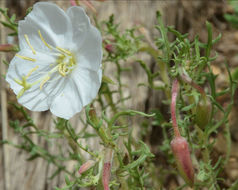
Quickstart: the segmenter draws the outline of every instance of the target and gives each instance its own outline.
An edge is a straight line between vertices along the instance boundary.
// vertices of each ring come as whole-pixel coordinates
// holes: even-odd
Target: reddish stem
[[[172,93],[171,108],[171,114],[172,124],[174,131],[174,133],[176,137],[180,137],[181,136],[178,128],[176,117],[176,101],[178,93],[178,90],[179,84],[177,79],[175,79],[172,84]]]
[[[95,8],[92,3],[93,2],[91,2],[88,0],[81,0],[82,2],[83,3],[94,13],[96,14],[97,12]]]
[[[103,174],[102,178],[104,190],[110,190],[109,185],[110,178],[111,168],[111,164],[110,162],[106,162],[105,164],[104,162],[103,170]]]
[[[105,151],[105,155],[103,169],[102,179],[104,190],[110,190],[109,185],[111,173],[111,165],[113,153],[113,150],[109,148],[108,147]]]
[[[187,76],[183,74],[181,76],[182,80],[189,84],[194,88],[198,90],[203,97],[206,97],[206,94],[203,88],[194,82],[193,83],[192,79]]]

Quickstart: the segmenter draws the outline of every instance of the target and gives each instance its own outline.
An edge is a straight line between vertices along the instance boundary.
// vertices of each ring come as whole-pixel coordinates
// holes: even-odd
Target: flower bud
[[[105,46],[105,50],[109,53],[114,53],[115,51],[115,47],[111,44],[106,44]]]
[[[81,174],[88,170],[92,167],[94,166],[95,162],[96,161],[90,160],[89,160],[83,164],[80,168],[78,172],[80,173],[78,174]]]
[[[77,6],[77,2],[74,0],[70,0],[71,7],[72,6]]]
[[[186,139],[180,136],[181,137],[176,137],[172,140],[171,145],[172,150],[175,157],[177,166],[180,174],[188,185],[193,186],[194,180],[194,171],[190,155],[189,147],[187,142]]]
[[[0,52],[6,52],[17,51],[17,47],[15,45],[9,44],[1,44],[0,47]]]
[[[92,104],[89,111],[89,115],[92,122],[96,125],[99,123],[99,118],[98,120],[97,115],[95,109],[93,105]]]
[[[204,129],[205,127],[209,122],[211,114],[211,106],[210,101],[206,100],[207,99],[203,99],[197,104],[195,116],[195,121],[197,125],[198,125],[200,129]]]

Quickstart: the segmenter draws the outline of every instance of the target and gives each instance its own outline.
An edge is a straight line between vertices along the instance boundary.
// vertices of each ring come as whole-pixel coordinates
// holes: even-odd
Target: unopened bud
[[[90,118],[92,122],[96,125],[99,123],[99,120],[98,120],[96,112],[94,107],[92,106],[94,105],[91,105],[89,113]]]
[[[70,0],[71,7],[72,6],[77,6],[77,2],[74,0]]]
[[[115,51],[115,47],[111,44],[106,44],[105,46],[105,50],[110,53],[114,53]]]
[[[180,174],[188,185],[193,186],[194,180],[194,171],[190,155],[189,147],[187,142],[185,138],[181,137],[176,137],[172,140],[171,145],[171,147],[176,160],[176,163]]]
[[[94,166],[95,162],[96,161],[90,160],[89,160],[83,164],[80,168],[78,172],[80,173],[78,174],[81,174],[88,170],[92,167]]]
[[[3,44],[1,45],[0,46],[0,52],[6,52],[17,51],[17,46],[10,44]]]
[[[154,83],[154,87],[157,88],[164,88],[165,87],[165,83],[160,80],[155,80]]]
[[[201,128],[199,129],[204,129],[205,127],[209,122],[211,115],[211,105],[210,101],[206,99],[203,99],[197,104],[195,116],[195,120],[196,124]]]

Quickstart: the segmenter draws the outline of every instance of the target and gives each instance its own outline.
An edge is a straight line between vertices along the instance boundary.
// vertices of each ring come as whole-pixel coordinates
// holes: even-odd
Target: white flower
[[[26,16],[24,20],[19,22],[18,30],[19,34],[20,51],[15,56],[11,62],[6,77],[6,79],[17,96],[18,102],[27,108],[33,111],[44,111],[50,109],[53,114],[63,118],[68,119],[78,112],[95,98],[98,92],[101,83],[102,73],[101,67],[102,53],[102,41],[100,33],[94,26],[92,26],[88,17],[83,9],[75,6],[68,9],[66,13],[54,4],[46,2],[39,2],[34,5],[32,11]]]

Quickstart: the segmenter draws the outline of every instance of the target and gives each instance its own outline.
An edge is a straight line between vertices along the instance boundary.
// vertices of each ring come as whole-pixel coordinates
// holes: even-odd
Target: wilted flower
[[[179,172],[186,182],[188,184],[193,187],[194,181],[194,171],[191,159],[189,148],[189,146],[185,138],[182,137],[179,130],[176,117],[176,100],[178,95],[179,89],[179,83],[177,79],[175,79],[172,84],[172,90],[171,109],[171,113],[172,123],[175,135],[174,139],[171,142],[171,146],[174,156],[175,157]]]
[[[15,94],[17,94],[18,102],[33,111],[44,111],[50,109],[53,114],[63,118],[68,119],[78,112],[95,98],[100,87],[102,75],[101,65],[102,55],[102,41],[100,33],[95,27],[91,25],[90,21],[84,10],[80,7],[74,6],[69,8],[66,13],[54,4],[46,2],[39,2],[34,5],[32,11],[26,16],[25,20],[19,22],[19,29],[18,27],[19,36],[20,50],[13,59],[10,64],[6,79],[9,83]]]

